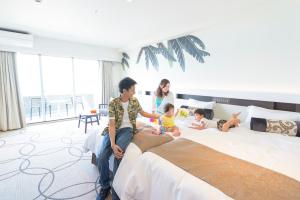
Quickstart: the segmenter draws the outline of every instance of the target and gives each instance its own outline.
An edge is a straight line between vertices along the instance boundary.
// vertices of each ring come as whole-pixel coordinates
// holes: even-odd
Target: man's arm
[[[153,118],[157,119],[161,116],[158,114],[153,114],[146,112],[142,110],[141,112],[140,110],[140,114],[144,117],[149,118]]]
[[[116,158],[119,159],[123,157],[123,151],[118,145],[117,146],[115,141],[116,134],[115,123],[115,119],[110,119],[109,122],[109,134],[111,145],[112,148]]]
[[[115,136],[116,132],[115,127],[115,119],[109,119],[109,135],[111,143],[111,146],[115,145]]]

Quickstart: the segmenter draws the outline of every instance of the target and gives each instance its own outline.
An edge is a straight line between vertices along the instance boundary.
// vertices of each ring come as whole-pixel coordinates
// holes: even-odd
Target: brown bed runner
[[[218,189],[231,198],[239,200],[281,200],[285,199],[292,200],[300,200],[300,182],[281,174],[257,165],[251,163],[222,153],[203,145],[186,139],[181,138],[151,149],[149,151],[156,154],[204,181]]]
[[[151,130],[149,129],[143,129],[142,131],[134,135],[132,142],[136,144],[141,150],[143,152],[147,151],[147,150],[160,145],[164,144],[173,140],[173,139],[170,135],[164,134],[166,135],[157,135],[151,134]]]

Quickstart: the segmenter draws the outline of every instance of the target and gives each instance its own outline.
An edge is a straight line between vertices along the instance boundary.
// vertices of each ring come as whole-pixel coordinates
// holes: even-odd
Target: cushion
[[[283,111],[277,110],[272,110],[259,107],[255,106],[248,106],[247,112],[248,112],[245,122],[248,128],[250,128],[250,124],[251,118],[259,118],[268,119],[279,120],[296,121],[300,121],[300,113],[294,112]]]
[[[268,132],[281,134],[285,134],[291,136],[295,136],[300,137],[300,121],[295,121],[279,120],[275,120],[260,118],[251,118],[251,121],[250,126],[251,130],[263,132]]]

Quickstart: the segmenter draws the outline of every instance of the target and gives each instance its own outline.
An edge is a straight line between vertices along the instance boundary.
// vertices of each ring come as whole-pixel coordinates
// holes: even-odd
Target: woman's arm
[[[152,96],[152,113],[155,113],[156,111],[156,101],[155,103],[156,99],[155,91]]]
[[[168,102],[174,105],[174,96],[172,92],[170,91],[168,95]]]

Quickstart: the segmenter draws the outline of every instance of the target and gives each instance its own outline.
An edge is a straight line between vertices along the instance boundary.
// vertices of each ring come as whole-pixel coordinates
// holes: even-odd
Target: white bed
[[[93,153],[95,155],[93,156],[98,156],[100,152],[100,147],[102,143],[103,137],[101,134],[107,123],[102,123],[104,124],[100,126],[99,130],[96,130],[94,129],[88,133],[88,135],[83,145],[83,148],[84,152],[89,152],[89,151]],[[112,172],[113,170],[113,166],[114,158],[115,157],[111,156],[109,162],[109,168]],[[96,160],[92,160],[92,162],[96,162]],[[97,163],[92,163],[95,164]]]
[[[129,200],[138,199],[145,200],[168,199],[172,200],[205,199],[231,199],[214,187],[190,174],[166,160],[152,153],[148,152],[143,154],[135,144],[131,143],[128,147],[116,174],[113,184],[115,190],[122,200]],[[188,128],[182,123],[176,123],[181,127],[182,137],[207,146],[221,152],[250,162],[283,174],[300,181],[300,137],[292,137],[270,133],[265,133],[252,131],[245,127],[240,127],[232,129],[227,133],[222,133],[215,129],[208,129],[200,131]],[[90,134],[84,145],[84,148],[91,151],[97,155],[102,138],[98,131]],[[300,119],[298,114],[294,113],[276,113],[278,116],[271,112],[255,108],[253,114],[260,114],[254,117],[273,117],[281,119],[287,117],[282,114],[288,114],[289,117]],[[112,162],[110,162],[110,168],[112,168]]]
[[[166,160],[150,152],[142,153],[135,144],[131,143],[128,148],[115,177],[113,185],[116,191],[122,200],[137,199],[145,200],[150,199],[183,200],[194,199],[231,199],[220,191],[212,186],[188,173]],[[222,133],[215,129],[208,129],[200,131],[194,130],[189,128],[181,127],[182,133],[181,137],[197,142],[229,155],[251,162],[278,172],[300,181],[300,138],[268,133],[255,132],[243,127],[234,128],[227,133]]]
[[[88,133],[88,135],[84,143],[82,149],[83,147],[84,152],[91,152],[96,156],[98,156],[100,152],[99,153],[100,149],[102,143],[103,137],[101,134],[104,129],[107,125],[107,120],[100,124],[99,130],[98,128],[97,130],[94,129]],[[150,119],[142,118],[138,118],[138,121],[141,122],[146,123],[144,124],[150,123],[149,120]],[[109,162],[109,167],[112,172],[113,166],[113,156],[111,156]],[[128,156],[130,156],[131,153],[127,152]],[[130,151],[131,147],[127,149]],[[134,152],[133,155],[135,155]],[[130,146],[132,146],[131,144]]]

